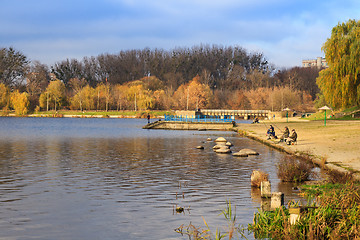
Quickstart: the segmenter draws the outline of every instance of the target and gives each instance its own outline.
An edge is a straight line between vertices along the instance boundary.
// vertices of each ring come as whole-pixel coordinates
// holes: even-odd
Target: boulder
[[[253,155],[259,155],[259,153],[253,150],[249,149],[242,149],[238,152],[242,154]]]
[[[230,154],[231,152],[232,151],[228,148],[220,148],[214,151],[217,153],[224,154]]]
[[[226,144],[225,145],[230,147],[234,145],[230,142],[226,142]]]
[[[268,174],[265,173],[261,171],[257,170],[253,170],[252,174],[251,175],[251,186],[260,188],[262,180],[263,181],[268,181]]]
[[[207,138],[207,141],[212,141],[212,138],[208,137],[210,138]]]
[[[240,153],[241,152],[236,152],[232,154],[233,156],[240,157],[248,157],[248,154]]]
[[[227,141],[225,138],[221,137],[218,138],[214,141],[217,142],[222,142],[226,143]]]
[[[221,146],[220,145],[216,145],[212,148],[215,150],[221,148]]]
[[[200,149],[204,149],[204,146],[198,146],[195,148]]]

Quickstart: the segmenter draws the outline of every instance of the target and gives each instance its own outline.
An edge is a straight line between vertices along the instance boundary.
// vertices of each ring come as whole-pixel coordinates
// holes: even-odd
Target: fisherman
[[[291,145],[293,143],[297,141],[297,134],[295,130],[296,129],[292,129],[291,135],[287,138],[287,145]]]
[[[256,117],[253,122],[254,123],[259,123],[259,119]]]
[[[148,122],[149,124],[150,122],[150,116],[149,112],[147,116]]]
[[[267,132],[267,136],[268,136],[267,140],[269,140],[271,137],[276,139],[274,127],[271,125],[270,126],[270,127]]]
[[[288,128],[289,127],[285,126],[283,134],[280,138],[280,141],[278,142],[284,142],[285,141],[286,143],[287,138],[288,138],[290,133]]]

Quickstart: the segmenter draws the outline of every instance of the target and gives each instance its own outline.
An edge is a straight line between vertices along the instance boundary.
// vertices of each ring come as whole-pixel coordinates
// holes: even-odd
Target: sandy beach
[[[319,163],[326,159],[325,167],[341,171],[347,171],[353,173],[355,178],[360,180],[360,121],[350,121],[326,120],[326,126],[324,126],[324,121],[309,121],[296,118],[289,118],[288,123],[286,119],[272,120],[262,120],[256,124],[238,124],[238,130],[251,138],[292,154],[305,154],[311,157],[314,162]],[[289,146],[284,143],[279,143],[279,140],[267,140],[266,132],[271,123],[274,126],[277,137],[281,136],[285,126],[288,126],[289,130],[296,129],[298,136],[298,144]]]

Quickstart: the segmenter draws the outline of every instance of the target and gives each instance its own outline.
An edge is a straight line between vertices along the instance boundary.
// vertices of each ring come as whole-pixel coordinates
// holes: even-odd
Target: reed
[[[200,239],[206,239],[204,240],[211,239],[220,240],[225,238],[232,239],[236,237],[237,239],[244,238],[246,239],[246,236],[244,234],[245,228],[241,226],[236,224],[236,208],[237,207],[233,208],[230,200],[227,200],[225,209],[222,210],[221,214],[224,216],[228,223],[228,227],[226,231],[222,234],[217,227],[215,234],[211,232],[210,228],[205,219],[203,218],[204,223],[207,228],[195,227],[190,221],[190,225],[182,225],[175,229],[176,232],[187,236],[191,239],[197,240]]]

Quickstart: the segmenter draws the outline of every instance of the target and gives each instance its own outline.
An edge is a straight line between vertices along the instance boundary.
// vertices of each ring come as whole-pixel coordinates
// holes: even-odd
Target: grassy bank
[[[321,185],[302,186],[302,192],[305,196],[310,198],[313,204],[309,206],[303,206],[301,211],[300,218],[295,224],[290,224],[290,216],[289,209],[282,207],[273,211],[265,212],[260,210],[255,215],[253,224],[249,224],[248,230],[253,231],[256,238],[287,239],[360,239],[360,185],[352,182],[344,184],[334,184],[330,183]],[[293,203],[292,206],[297,205]]]

